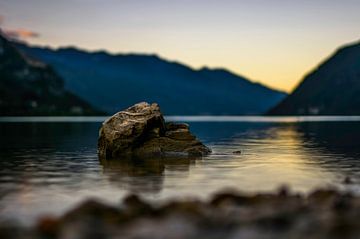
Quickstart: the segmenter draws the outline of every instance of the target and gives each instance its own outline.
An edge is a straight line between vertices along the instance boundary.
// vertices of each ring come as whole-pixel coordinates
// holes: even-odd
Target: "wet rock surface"
[[[191,238],[250,238],[254,239],[261,238],[277,239],[282,238],[360,238],[360,197],[332,190],[318,190],[308,195],[291,194],[284,188],[277,193],[250,195],[228,192],[220,192],[208,201],[192,200],[184,200],[172,201],[162,205],[154,205],[144,201],[136,195],[131,195],[124,199],[123,203],[117,207],[108,205],[94,200],[85,201],[59,218],[42,218],[33,228],[27,229],[14,226],[0,226],[0,238],[140,238]]]
[[[99,133],[98,150],[100,159],[108,159],[131,156],[135,156],[140,157],[156,155],[173,154],[196,155],[200,156],[210,153],[210,149],[205,146],[190,133],[188,124],[167,122],[166,123],[158,105],[141,102],[123,111],[117,113],[105,121],[102,126]]]

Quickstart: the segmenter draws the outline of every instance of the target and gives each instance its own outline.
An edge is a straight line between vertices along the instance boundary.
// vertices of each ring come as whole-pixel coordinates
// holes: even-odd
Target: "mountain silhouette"
[[[110,54],[104,51],[90,52],[71,47],[56,49],[36,47],[18,43],[18,47],[26,54],[43,61],[52,66],[64,79],[66,88],[78,95],[100,109],[109,113],[113,113],[141,101],[158,102],[165,115],[247,115],[262,114],[278,103],[285,97],[285,93],[268,88],[260,84],[252,82],[242,77],[223,69],[214,69],[204,68],[196,70],[182,64],[165,60],[155,55],[125,54]]]
[[[13,46],[0,31],[0,115],[4,116],[19,115],[96,115],[102,112],[93,109],[90,105],[73,94],[64,89],[64,82],[51,68],[42,62],[33,60],[26,57]]]
[[[291,94],[275,107],[267,113],[271,115],[360,115],[360,42],[345,46],[339,49],[329,58],[321,64],[316,69],[306,76],[292,94]]]

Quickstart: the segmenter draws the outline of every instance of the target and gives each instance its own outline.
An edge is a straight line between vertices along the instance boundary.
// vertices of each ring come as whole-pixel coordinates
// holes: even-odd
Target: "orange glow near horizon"
[[[81,49],[85,49],[93,51],[104,49],[111,53],[133,53],[156,54],[164,59],[181,63],[196,69],[204,67],[217,68],[224,68],[236,74],[246,77],[252,81],[261,83],[272,88],[284,91],[288,93],[292,92],[305,76],[334,53],[341,46],[353,43],[340,38],[323,44],[310,45],[301,44],[300,41],[292,41],[291,43],[281,42],[274,42],[265,44],[250,42],[245,42],[240,45],[229,45],[227,49],[223,49],[215,51],[211,51],[212,45],[196,45],[190,46],[186,45],[175,47],[165,41],[157,44],[147,41],[147,44],[142,46],[134,42],[124,43],[126,42],[114,43],[104,40],[101,45],[95,45],[84,42],[77,46]],[[47,42],[56,42],[56,39],[35,38],[27,40],[33,44],[48,45]],[[63,44],[60,40],[58,44],[51,44],[54,48],[68,46],[72,44]],[[250,46],[258,44],[256,50]]]
[[[217,1],[213,0],[187,0],[175,1],[157,0],[151,1],[111,0],[95,1],[73,0],[55,1],[39,0],[29,1],[13,0],[0,2],[0,23],[2,28],[10,30],[23,28],[23,32],[40,34],[39,37],[26,38],[30,43],[55,47],[73,45],[83,49],[94,50],[104,49],[113,53],[137,53],[156,54],[168,60],[175,61],[197,68],[205,66],[213,68],[225,68],[233,72],[276,89],[291,92],[306,74],[312,70],[333,53],[339,47],[359,40],[360,4],[359,0],[346,0],[342,1],[330,0],[306,1],[297,2],[280,0],[256,0],[252,1],[232,0]]]

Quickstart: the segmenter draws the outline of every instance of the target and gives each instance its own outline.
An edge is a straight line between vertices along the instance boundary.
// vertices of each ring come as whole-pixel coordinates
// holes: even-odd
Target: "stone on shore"
[[[136,156],[140,157],[147,156],[169,154],[199,156],[206,155],[212,151],[200,142],[189,130],[189,125],[182,123],[166,123],[158,105],[141,102],[123,111],[117,113],[105,121],[102,126],[99,133],[98,148],[99,157],[102,159],[108,159],[129,156]]]
[[[307,238],[316,239],[347,239],[360,238],[360,197],[331,189],[319,190],[307,195],[291,193],[287,190],[281,189],[279,193],[266,193],[251,195],[230,191],[219,192],[209,200],[185,199],[161,203],[147,202],[135,195],[127,196],[121,205],[109,205],[90,199],[80,204],[60,217],[45,217],[40,219],[35,227],[25,228],[18,225],[0,225],[0,238],[16,238],[20,239],[55,238],[62,239],[77,238],[81,239],[96,238],[152,239],[169,238],[179,238],[196,239],[200,238],[215,239],[232,239],[236,238],[269,239]]]

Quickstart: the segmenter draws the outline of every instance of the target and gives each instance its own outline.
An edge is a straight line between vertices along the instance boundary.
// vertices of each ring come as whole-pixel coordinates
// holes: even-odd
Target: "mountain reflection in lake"
[[[334,186],[358,192],[360,179],[360,122],[313,122],[190,122],[191,130],[206,144],[212,148],[213,152],[209,157],[188,159],[165,158],[101,161],[97,158],[96,150],[99,122],[30,122],[26,123],[6,122],[0,123],[0,220],[11,218],[26,222],[44,213],[58,214],[84,199],[88,197],[96,197],[109,202],[118,203],[122,197],[130,192],[139,193],[151,200],[164,200],[170,197],[180,197],[193,196],[204,197],[224,187],[230,187],[249,192],[273,190],[283,184],[289,184],[293,190],[307,192],[318,186]],[[349,185],[342,184],[345,177],[351,177],[353,183]],[[241,155],[232,153],[241,149]]]

